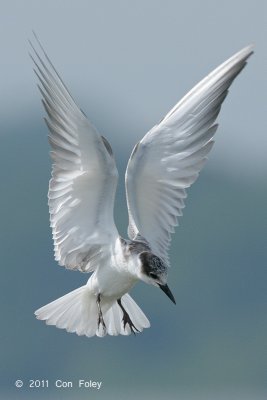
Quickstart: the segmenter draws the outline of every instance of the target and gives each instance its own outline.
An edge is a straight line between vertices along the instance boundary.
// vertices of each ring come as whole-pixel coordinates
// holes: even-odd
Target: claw
[[[106,331],[106,326],[104,321],[102,312],[100,304],[101,298],[100,294],[98,294],[97,299],[98,313],[99,311],[98,316],[98,330],[101,324],[105,333]]]
[[[132,321],[129,315],[126,311],[121,302],[121,299],[118,299],[117,302],[122,310],[123,312],[123,316],[122,320],[124,328],[124,329],[126,328],[126,324],[128,324],[132,333],[133,333],[135,336],[136,332],[140,332],[135,326]]]

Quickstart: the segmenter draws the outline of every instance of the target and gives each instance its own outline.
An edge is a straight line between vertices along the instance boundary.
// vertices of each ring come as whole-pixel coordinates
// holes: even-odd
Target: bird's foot
[[[124,330],[125,330],[127,323],[129,326],[131,331],[134,335],[138,332],[140,332],[133,323],[129,315],[123,306],[121,302],[121,299],[117,300],[118,303],[123,312],[123,316],[122,320],[124,328]]]
[[[99,313],[98,318],[98,329],[99,329],[101,325],[104,331],[105,333],[106,331],[106,327],[103,317],[102,313]]]
[[[101,297],[100,299],[100,293],[97,297],[98,313],[98,330],[99,330],[101,326],[102,326],[102,328],[105,335],[106,332],[106,327],[103,316],[100,304]]]
[[[137,333],[135,332],[140,332],[135,326],[130,318],[128,313],[126,311],[123,315],[123,319],[122,319],[124,327],[124,329],[126,328],[126,324],[128,324],[132,333],[135,334]]]

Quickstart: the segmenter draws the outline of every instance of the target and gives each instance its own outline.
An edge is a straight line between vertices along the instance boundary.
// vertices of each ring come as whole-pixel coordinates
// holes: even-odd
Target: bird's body
[[[244,67],[247,59],[252,53],[252,47],[248,46],[236,54],[216,69],[191,90],[159,123],[153,127],[135,147],[129,160],[125,177],[128,212],[129,216],[128,239],[123,239],[118,233],[113,217],[114,201],[118,177],[118,173],[110,144],[96,129],[77,106],[43,49],[45,62],[34,49],[36,72],[41,84],[40,89],[48,118],[46,120],[50,133],[51,156],[54,161],[48,195],[51,227],[53,232],[55,259],[63,266],[69,269],[92,273],[87,284],[46,305],[35,312],[37,318],[80,335],[99,336],[137,333],[150,326],[148,319],[128,293],[139,280],[158,287],[175,303],[174,298],[167,284],[167,277],[169,264],[168,253],[171,237],[182,213],[187,188],[196,180],[213,144],[213,138],[217,128],[215,121],[232,82]]]
[[[103,265],[95,270],[87,282],[88,287],[96,294],[101,293],[103,297],[107,297],[116,300],[121,297],[126,293],[128,293],[138,280],[136,268],[138,264],[138,253],[129,249],[129,243],[118,238],[114,249],[114,253],[110,259]]]

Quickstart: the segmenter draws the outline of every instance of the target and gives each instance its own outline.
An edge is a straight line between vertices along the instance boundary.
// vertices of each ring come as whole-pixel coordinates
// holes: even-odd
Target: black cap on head
[[[150,252],[146,251],[145,251],[140,254],[140,259],[142,263],[142,267],[143,273],[150,277],[151,273],[154,274],[159,275],[164,273],[167,269],[167,267],[163,260],[158,257]]]

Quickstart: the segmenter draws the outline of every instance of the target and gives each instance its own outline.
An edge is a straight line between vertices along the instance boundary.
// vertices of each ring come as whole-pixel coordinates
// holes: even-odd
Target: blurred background
[[[266,71],[267,3],[263,0],[225,1],[125,0],[75,1],[1,0],[0,28],[1,70],[0,78],[1,192],[1,288],[0,293],[1,315],[1,399],[110,399],[249,400],[267,399],[266,238],[267,228],[266,205],[267,198]],[[32,28],[36,31],[59,72],[79,105],[112,145],[120,173],[120,180],[115,211],[116,222],[122,235],[126,235],[127,215],[124,191],[124,172],[132,147],[195,84],[215,67],[247,44],[255,43],[255,52],[245,69],[234,83],[222,109],[215,147],[199,179],[190,190],[185,211],[172,242],[169,283],[177,302],[176,308],[158,289],[140,284],[133,289],[132,295],[151,321],[151,328],[139,335],[128,337],[84,338],[46,325],[34,318],[34,310],[85,283],[88,277],[80,273],[67,271],[57,265],[54,259],[47,204],[47,190],[50,173],[49,149],[40,98],[28,53],[28,38],[33,39]],[[53,382],[57,379],[72,381],[75,387],[78,379],[103,381],[101,390],[79,389],[56,389]],[[28,379],[50,379],[50,389],[28,389]],[[14,387],[14,383],[18,378],[26,382],[21,390]]]

